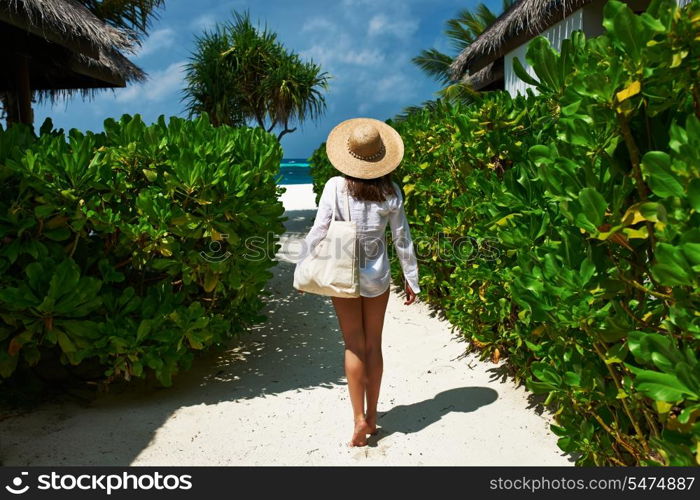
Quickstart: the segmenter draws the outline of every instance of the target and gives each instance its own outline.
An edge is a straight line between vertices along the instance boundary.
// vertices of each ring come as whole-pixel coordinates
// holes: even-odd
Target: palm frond
[[[138,37],[146,35],[148,29],[153,21],[158,20],[158,10],[164,6],[166,0],[77,0],[84,6],[98,17],[107,23],[117,28],[130,30]]]
[[[458,102],[463,104],[467,104],[474,101],[480,94],[469,85],[461,82],[459,82],[448,86],[438,91],[438,95],[444,100],[448,102],[454,103]]]
[[[480,3],[473,9],[463,9],[458,12],[455,18],[446,21],[444,32],[451,46],[459,54],[471,44],[499,17],[484,4]],[[450,83],[452,79],[450,68],[455,58],[434,49],[423,50],[423,51],[412,60],[424,73],[444,85]],[[502,0],[504,9],[508,8],[515,0]]]
[[[458,51],[462,50],[471,43],[478,35],[480,31],[480,22],[473,12],[467,9],[460,10],[456,17],[445,22],[445,28],[444,32],[448,39],[451,46]]]
[[[492,24],[493,24],[498,17],[498,14],[490,10],[486,4],[480,3],[476,8],[476,13],[477,17],[482,21],[483,26],[479,34],[482,34],[485,29]]]
[[[398,123],[405,121],[418,114],[432,111],[441,105],[439,98],[438,100],[429,100],[425,101],[419,106],[409,106],[403,109],[403,111],[395,116],[391,121]]]
[[[443,53],[436,49],[424,50],[411,61],[416,65],[427,75],[432,77],[437,80],[442,84],[445,84],[449,82],[448,70],[453,60],[451,56]]]

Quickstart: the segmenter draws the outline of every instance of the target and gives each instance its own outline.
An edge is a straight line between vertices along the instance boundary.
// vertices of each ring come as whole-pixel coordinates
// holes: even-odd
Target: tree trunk
[[[290,129],[285,126],[285,129],[280,132],[277,138],[278,142],[281,142],[282,137],[287,134],[296,131],[296,127]]]
[[[14,123],[23,123],[31,126],[33,123],[32,98],[32,93],[30,83],[28,58],[23,56],[16,57],[15,72],[15,90],[7,92],[3,100],[7,117],[7,125]]]

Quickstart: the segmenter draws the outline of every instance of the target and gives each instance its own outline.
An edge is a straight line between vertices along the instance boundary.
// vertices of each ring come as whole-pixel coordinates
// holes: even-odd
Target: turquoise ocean
[[[312,183],[312,179],[310,175],[310,169],[307,159],[298,159],[290,158],[288,159],[283,159],[280,168],[280,175],[278,179],[278,184],[303,184]]]

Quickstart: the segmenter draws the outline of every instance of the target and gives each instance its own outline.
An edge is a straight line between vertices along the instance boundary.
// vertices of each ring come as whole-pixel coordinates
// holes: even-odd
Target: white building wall
[[[533,68],[527,62],[525,57],[527,50],[528,44],[526,43],[505,54],[504,59],[504,81],[505,89],[513,96],[519,93],[525,94],[526,88],[535,88],[519,79],[513,70],[513,60],[516,56],[530,75],[536,78]],[[541,35],[549,39],[550,43],[556,50],[560,50],[562,40],[569,37],[574,30],[583,30],[583,9],[579,9],[566,18],[541,33]]]

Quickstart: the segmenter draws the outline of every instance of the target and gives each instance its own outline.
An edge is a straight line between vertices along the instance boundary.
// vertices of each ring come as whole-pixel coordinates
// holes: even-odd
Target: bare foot
[[[370,433],[370,429],[365,419],[358,419],[355,423],[352,439],[348,444],[352,447],[358,446],[367,446],[367,440],[366,435]]]
[[[372,415],[367,415],[366,417],[366,421],[369,429],[368,432],[371,435],[375,435],[379,432],[378,431],[376,424],[377,416],[376,414]]]

